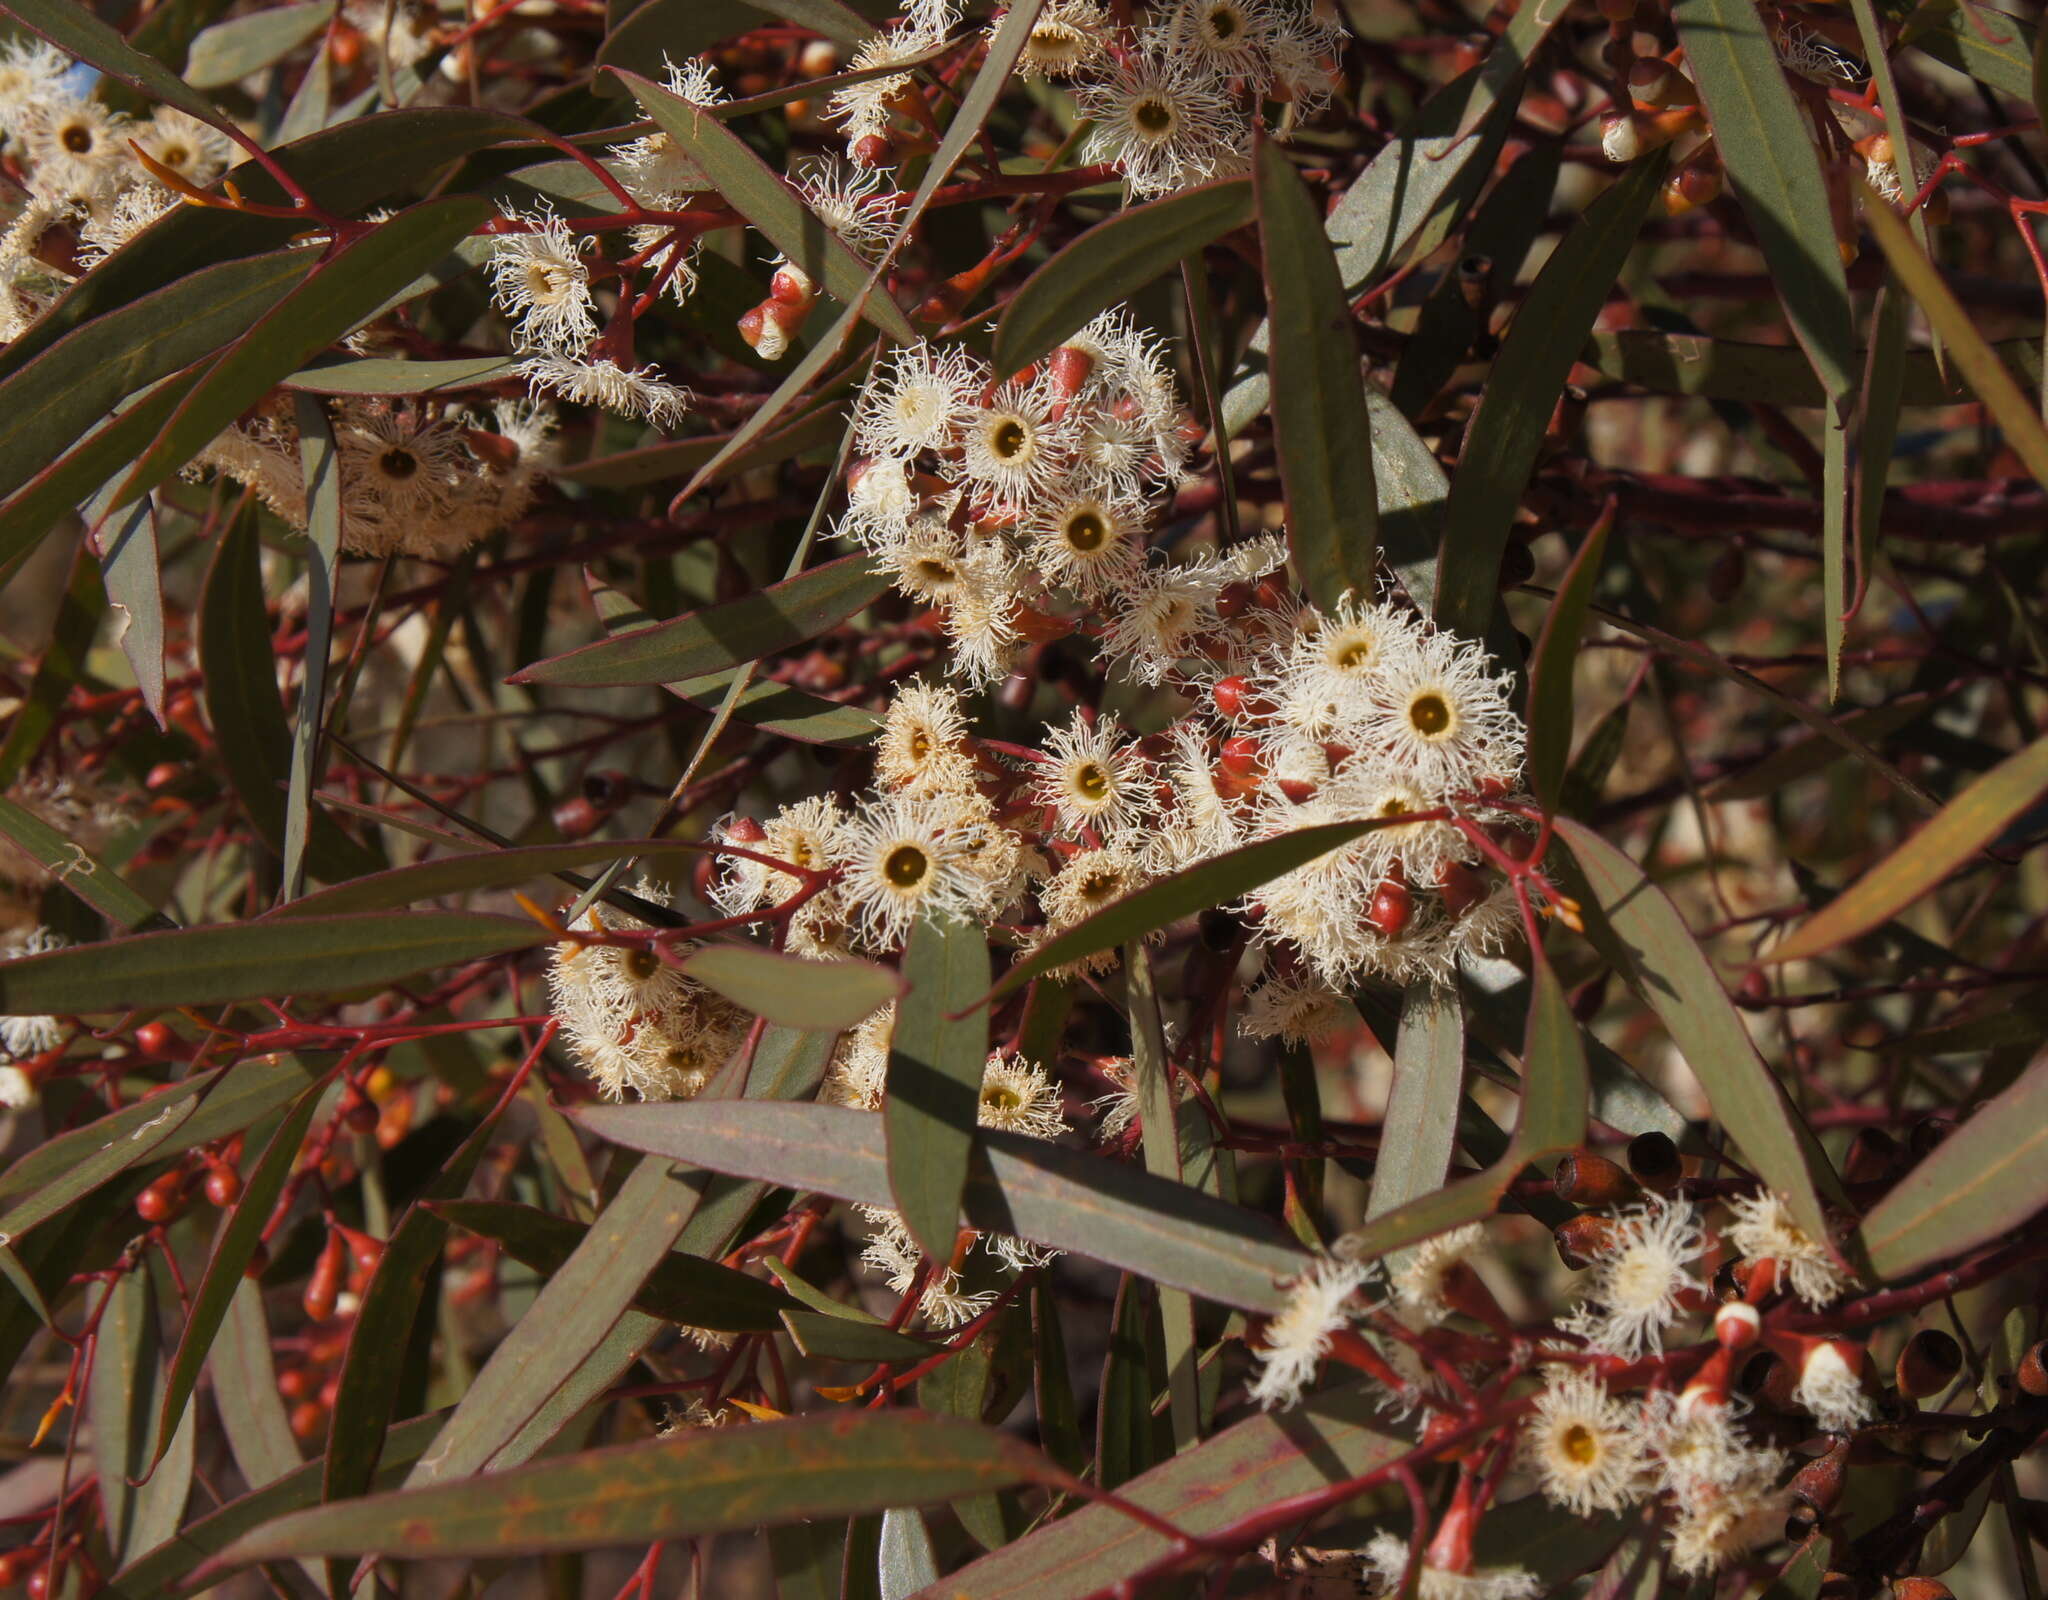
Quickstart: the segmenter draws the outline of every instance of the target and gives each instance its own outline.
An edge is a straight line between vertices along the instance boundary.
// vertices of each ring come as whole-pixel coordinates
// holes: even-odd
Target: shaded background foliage
[[[1336,101],[1216,180],[1140,203],[1078,157],[1068,97],[1006,71],[1036,8],[983,44],[980,14],[922,63],[938,122],[899,170],[910,226],[872,275],[778,174],[833,139],[819,108],[883,6],[690,0],[436,11],[171,0],[144,9],[14,0],[11,18],[103,74],[104,101],[230,119],[315,201],[333,250],[294,247],[311,216],[254,157],[35,307],[0,354],[9,921],[79,945],[0,965],[0,1012],[56,1023],[18,1049],[0,1211],[9,1582],[143,1596],[258,1563],[273,1586],[342,1592],[363,1552],[464,1561],[469,1592],[908,1594],[947,1572],[959,1593],[1280,1592],[1447,1499],[1462,1446],[1516,1425],[1533,1389],[1503,1383],[1420,1446],[1353,1369],[1276,1415],[1246,1406],[1247,1352],[1325,1240],[1372,1259],[1492,1217],[1486,1290],[1525,1329],[1564,1307],[1573,1225],[1684,1170],[1697,1196],[1768,1190],[1860,1280],[1833,1312],[1771,1303],[1779,1331],[1869,1339],[1873,1412],[1844,1485],[1804,1493],[1793,1531],[1722,1581],[1777,1595],[1897,1593],[1955,1567],[1958,1590],[2037,1596],[2040,1244],[2027,1230],[2048,1197],[2043,552],[2041,81],[2034,19],[1973,4],[1776,8],[1735,0],[1475,8],[1348,0]],[[813,967],[738,941],[687,956],[692,975],[760,1021],[701,1097],[602,1107],[553,1037],[540,960],[571,900],[627,862],[694,887],[715,818],[862,781],[889,683],[942,655],[932,619],[814,533],[845,487],[847,415],[875,346],[935,336],[1020,370],[1120,302],[1167,340],[1206,438],[1166,517],[1172,539],[1223,544],[1283,524],[1300,589],[1324,609],[1387,576],[1443,628],[1486,642],[1524,697],[1543,864],[1575,906],[1530,955],[1470,965],[1454,995],[1367,985],[1357,1026],[1306,1047],[1165,1033],[1231,975],[1228,906],[1356,833],[1353,824],[1257,843],[1141,890],[1032,955],[980,928],[922,924],[900,960]],[[344,560],[338,490],[304,493],[300,530],[226,481],[178,475],[252,407],[292,416],[307,483],[338,448],[319,397],[520,394],[482,275],[499,201],[615,215],[593,157],[656,128],[690,150],[718,218],[692,298],[642,320],[634,353],[697,392],[673,431],[566,406],[559,461],[510,523],[466,549]],[[896,1208],[926,1244],[965,1221],[1063,1250],[960,1334],[921,1328],[855,1264],[841,1201]],[[1479,1522],[1478,1560],[1527,1568],[1546,1592],[1682,1593],[1648,1512],[1565,1519],[1519,1480]],[[978,1084],[992,1019],[1081,1106],[1131,1057],[1139,1137],[1104,1151],[975,1129],[965,1097],[900,1095],[906,1058],[959,1088]],[[1085,634],[1038,642],[983,706],[1003,740],[1105,697],[1149,731],[1172,697],[1105,681]],[[893,998],[899,1036],[882,1118],[811,1103],[839,1034]],[[762,239],[812,269],[824,298],[778,361],[737,329],[767,290]],[[649,80],[703,51],[740,99],[703,115]],[[1758,1415],[1821,1465],[1842,1456],[1757,1375]],[[444,1593],[455,1570],[387,1558],[366,1583]],[[1119,976],[1079,982],[1062,963],[1118,950]],[[400,20],[425,43],[410,63],[377,38]],[[726,1425],[668,1427],[693,1395]]]

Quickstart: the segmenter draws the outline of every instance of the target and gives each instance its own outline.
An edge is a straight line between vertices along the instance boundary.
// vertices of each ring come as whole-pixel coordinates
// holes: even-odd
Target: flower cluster
[[[749,1015],[699,983],[647,943],[587,944],[572,942],[555,945],[549,965],[550,999],[572,1053],[608,1098],[621,1099],[628,1088],[645,1100],[688,1099],[699,1093],[739,1043]],[[605,904],[587,911],[577,927],[591,933],[649,932],[647,922]],[[643,879],[634,893],[657,906],[668,904],[668,891]]]
[[[1286,128],[1326,104],[1342,30],[1297,0],[1162,0],[1126,26],[1096,0],[1048,0],[1034,21],[1018,61],[1019,75],[1058,82],[1072,91],[1079,111],[1095,125],[1086,154],[1116,167],[1135,196],[1152,197],[1245,169],[1255,127]],[[829,108],[855,161],[868,166],[892,165],[898,159],[897,118],[914,119],[921,103],[910,66],[946,39],[959,14],[949,0],[918,0],[892,28],[862,46],[851,64],[858,71],[903,67],[840,89]]]
[[[330,408],[341,504],[342,549],[369,556],[406,555],[446,560],[525,513],[553,463],[554,413],[530,403],[500,399],[480,413],[427,398],[406,402],[373,397],[338,399]],[[287,524],[303,530],[308,514],[299,428],[291,405],[272,403],[258,409],[214,439],[198,462],[244,485]]]

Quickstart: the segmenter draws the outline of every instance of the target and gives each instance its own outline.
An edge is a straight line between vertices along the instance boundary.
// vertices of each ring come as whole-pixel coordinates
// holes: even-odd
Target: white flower
[[[1695,1210],[1685,1199],[1654,1198],[1617,1216],[1610,1247],[1592,1264],[1585,1305],[1558,1326],[1585,1336],[1595,1347],[1631,1360],[1662,1349],[1663,1331],[1680,1316],[1683,1295],[1702,1286],[1686,1268],[1699,1253],[1704,1239]]]
[[[1266,1410],[1291,1404],[1299,1399],[1331,1345],[1333,1335],[1350,1324],[1345,1304],[1372,1274],[1371,1264],[1320,1256],[1290,1284],[1285,1305],[1267,1323],[1257,1356],[1260,1369],[1248,1392]]]
[[[1118,492],[1113,486],[1079,481],[1066,486],[1062,492],[1048,497],[1027,517],[1023,528],[1031,561],[1048,584],[1064,584],[1090,599],[1116,591],[1141,563],[1150,524],[1150,509],[1136,495]]]
[[[1388,1282],[1395,1302],[1410,1315],[1411,1325],[1432,1326],[1450,1316],[1451,1308],[1444,1298],[1446,1277],[1484,1242],[1483,1224],[1475,1222],[1434,1236],[1397,1253],[1388,1265]]]
[[[1612,1398],[1599,1378],[1579,1368],[1552,1367],[1535,1409],[1525,1421],[1521,1437],[1522,1461],[1536,1476],[1545,1497],[1579,1517],[1619,1510],[1640,1497],[1645,1460],[1642,1436],[1630,1404]]]
[[[1808,1348],[1792,1398],[1794,1402],[1812,1414],[1821,1430],[1831,1433],[1849,1433],[1875,1420],[1876,1411],[1864,1387],[1859,1373],[1836,1341],[1825,1339]]]
[[[957,8],[947,0],[928,0],[908,8],[901,26],[868,39],[855,52],[848,69],[855,73],[898,66],[943,41],[957,20]],[[870,78],[835,91],[827,107],[825,117],[843,126],[849,152],[855,152],[861,141],[886,133],[891,107],[914,86],[911,72],[907,70]]]
[[[834,156],[819,156],[803,161],[792,173],[796,186],[811,209],[850,250],[871,264],[879,259],[893,236],[897,194],[881,192],[881,169],[852,167]]]
[[[1067,79],[1099,59],[1104,53],[1103,41],[1113,26],[1106,10],[1095,0],[1048,0],[1034,21],[1016,70],[1020,78]],[[989,31],[991,38],[1007,16],[1007,11],[990,23]]]
[[[997,1052],[987,1059],[980,1089],[977,1117],[980,1126],[1022,1133],[1041,1138],[1053,1138],[1068,1130],[1059,1090],[1044,1069],[1022,1058]]]
[[[720,842],[739,845],[750,852],[750,856],[722,856],[722,873],[711,882],[712,901],[730,916],[782,903],[801,888],[804,880],[753,856],[814,872],[826,871],[838,850],[847,820],[836,799],[829,795],[810,798],[782,809],[762,827],[761,836],[750,844],[735,836],[732,823],[722,825],[717,835]]]
[[[1149,766],[1132,741],[1123,740],[1121,726],[1115,715],[1100,715],[1090,725],[1078,710],[1065,728],[1051,730],[1047,738],[1048,759],[1034,767],[1033,800],[1054,810],[1065,833],[1076,836],[1089,829],[1103,836],[1140,825],[1150,812]]]
[[[955,690],[911,680],[896,687],[876,747],[876,776],[881,785],[915,795],[972,788],[976,775],[975,763],[966,748],[968,723]]]
[[[1816,1241],[1795,1221],[1782,1197],[1768,1189],[1729,1200],[1730,1218],[1724,1230],[1726,1241],[1746,1259],[1775,1261],[1796,1295],[1810,1305],[1822,1306],[1836,1299],[1852,1281],[1822,1241]]]
[[[597,329],[587,267],[580,257],[578,242],[563,220],[545,205],[530,214],[506,206],[506,218],[526,223],[528,231],[499,235],[494,244],[490,264],[494,301],[513,321],[512,339],[517,348],[566,356],[582,349],[596,336]]]
[[[1097,125],[1089,147],[1089,158],[1115,164],[1135,195],[1151,198],[1242,169],[1249,155],[1249,118],[1231,99],[1225,83],[1187,52],[1153,49],[1133,51],[1111,73],[1076,90],[1077,105]]]
[[[10,1111],[24,1109],[35,1102],[35,1092],[33,1082],[21,1068],[12,1064],[0,1065],[0,1107]]]
[[[1409,615],[1391,606],[1366,604],[1347,593],[1327,615],[1309,609],[1298,619],[1296,637],[1279,674],[1277,703],[1280,718],[1310,735],[1326,736],[1344,724],[1360,721],[1377,709],[1390,668],[1409,661],[1421,645],[1421,630]]]
[[[1361,1023],[1360,1015],[1346,994],[1320,985],[1306,976],[1275,976],[1268,976],[1257,989],[1245,995],[1238,1031],[1248,1038],[1278,1038],[1291,1045],[1305,1045]]]
[[[1025,597],[1022,573],[1015,557],[1000,540],[984,540],[970,549],[960,566],[958,586],[946,597],[945,628],[954,650],[952,670],[977,685],[994,684],[1010,674],[1023,639],[1018,627],[1019,613]]]
[[[1535,1575],[1521,1568],[1483,1568],[1460,1573],[1431,1567],[1425,1558],[1418,1571],[1417,1600],[1536,1600],[1545,1590]],[[1384,1532],[1375,1536],[1362,1553],[1364,1563],[1371,1573],[1374,1586],[1365,1592],[1377,1595],[1397,1594],[1409,1560],[1409,1544],[1394,1534]]]
[[[1142,847],[1132,840],[1117,839],[1101,848],[1079,851],[1040,890],[1040,904],[1047,918],[1046,936],[1056,936],[1142,887],[1148,879]],[[1116,946],[1083,958],[1070,969],[1085,973],[1113,971],[1118,961]]]
[[[941,350],[923,341],[899,348],[874,370],[862,392],[856,414],[856,447],[862,454],[905,458],[949,448],[955,441],[957,427],[977,391],[988,381],[986,371],[968,352],[957,347]]]
[[[1379,701],[1366,725],[1370,737],[1391,762],[1427,790],[1475,789],[1488,777],[1510,782],[1521,770],[1523,726],[1508,701],[1511,680],[1488,670],[1487,658],[1480,646],[1444,632],[1420,636],[1414,648],[1389,657],[1383,669]]]
[[[35,194],[57,200],[90,200],[114,186],[122,169],[133,170],[126,142],[133,129],[126,118],[88,97],[37,101],[19,131],[32,167],[28,183]]]
[[[1002,385],[985,402],[962,413],[958,426],[963,450],[958,461],[947,464],[985,516],[1015,519],[1024,515],[1056,484],[1071,464],[1076,440],[1072,422],[1054,419],[1056,397],[1043,382],[1023,383],[1012,381]]]
[[[848,505],[833,531],[873,553],[892,556],[912,539],[924,544],[940,543],[957,555],[963,540],[946,515],[920,514],[920,497],[911,480],[912,466],[908,457],[880,456],[861,462],[849,476]]]
[[[690,391],[660,379],[653,368],[627,369],[607,357],[596,359],[542,353],[524,361],[518,371],[535,391],[555,393],[572,402],[594,405],[624,416],[644,417],[659,428],[672,428],[686,415],[693,398]]]
[[[851,917],[873,944],[886,949],[899,945],[920,915],[966,918],[987,907],[989,888],[968,866],[969,839],[955,818],[940,809],[945,796],[916,799],[901,796],[869,802],[853,815],[834,842],[834,862],[843,872],[841,890]]]
[[[57,1017],[46,1015],[0,1015],[0,1063],[35,1057],[53,1049],[63,1040],[63,1028]],[[0,961],[10,961],[66,948],[72,942],[50,928],[37,926],[6,941],[0,948]],[[26,1075],[20,1075],[22,1086],[27,1086]],[[13,1101],[0,1099],[0,1104],[13,1105]]]
[[[155,162],[198,189],[207,187],[226,169],[235,151],[232,142],[220,130],[174,107],[158,107],[148,121],[127,130],[127,137]]]
[[[20,34],[0,44],[0,129],[18,136],[37,109],[61,96],[63,81],[73,65],[70,58],[43,40]]]

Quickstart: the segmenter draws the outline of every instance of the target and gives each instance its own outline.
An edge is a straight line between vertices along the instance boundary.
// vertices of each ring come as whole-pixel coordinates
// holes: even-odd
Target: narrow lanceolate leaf
[[[1118,1494],[1197,1537],[1217,1533],[1273,1505],[1388,1465],[1413,1448],[1410,1441],[1379,1429],[1386,1421],[1377,1406],[1385,1393],[1363,1383],[1326,1391],[1279,1415],[1256,1415],[1120,1486]],[[1174,1552],[1170,1539],[1111,1505],[1088,1505],[988,1554],[923,1592],[916,1600],[1061,1600],[1107,1592]]]
[[[902,963],[907,988],[898,1006],[890,1046],[884,1114],[890,1190],[908,1228],[926,1254],[942,1261],[951,1256],[977,1123],[981,1077],[988,1052],[988,1017],[973,1004],[988,987],[989,956],[981,926],[963,919],[926,917],[914,925]]]
[[[1027,959],[1014,965],[989,993],[991,1000],[1014,990],[1037,975],[1100,951],[1129,943],[1185,917],[1228,902],[1374,829],[1376,822],[1319,825],[1238,848],[1151,885],[1112,904],[1043,945]]]
[[[1823,465],[1821,495],[1822,533],[1822,608],[1829,702],[1839,699],[1841,656],[1846,634],[1850,548],[1852,419],[1831,406],[1823,416]]]
[[[856,47],[873,33],[873,27],[851,8],[834,0],[649,0],[635,7],[629,3],[608,8],[615,20],[598,55],[599,64],[644,61],[665,52],[677,60],[770,21],[809,29],[845,46]]]
[[[770,681],[749,681],[732,707],[730,716],[799,742],[839,746],[864,745],[880,730],[881,718],[864,708],[828,700],[787,684]],[[587,581],[594,607],[607,634],[616,637],[656,621],[626,595],[592,578]],[[661,685],[666,691],[716,714],[733,681],[731,671]],[[844,433],[844,419],[833,415],[831,438],[835,441]]]
[[[889,587],[889,580],[864,556],[848,556],[738,599],[532,664],[513,674],[510,681],[580,687],[662,684],[718,672],[796,646],[823,633],[862,609]]]
[[[266,914],[270,921],[397,908],[446,897],[504,888],[628,856],[661,863],[696,857],[710,848],[701,842],[666,839],[590,840],[562,844],[479,850],[373,874],[318,891]]]
[[[1046,354],[1102,310],[1123,303],[1202,246],[1252,219],[1251,180],[1239,177],[1214,182],[1119,212],[1084,232],[1040,265],[1005,307],[994,341],[992,364],[999,373],[1016,372]]]
[[[325,717],[326,685],[340,547],[342,516],[339,452],[323,404],[313,396],[295,396],[294,408],[300,439],[300,465],[307,509],[306,541],[307,627],[298,715],[291,736],[284,834],[282,900],[289,902],[303,893],[310,831],[316,817],[311,794],[318,780],[318,746]]]
[[[1810,124],[1789,87],[1771,35],[1754,0],[1677,0],[1672,15],[1732,187],[1757,238],[1792,327],[1832,403],[1841,401],[1855,386],[1855,335],[1845,273],[1834,233],[1831,208]]]
[[[798,1303],[775,1285],[698,1256],[671,1251],[647,1277],[633,1303],[648,1314],[676,1323],[727,1332],[772,1332],[781,1328],[780,1315]],[[533,1207],[501,1202],[447,1200],[430,1202],[429,1209],[444,1220],[499,1244],[509,1256],[549,1277],[562,1267],[588,1232],[587,1226]]]
[[[505,1463],[500,1459],[628,1316],[645,1325],[633,1331],[644,1341],[658,1324],[628,1310],[641,1282],[668,1254],[698,1203],[702,1186],[673,1177],[663,1161],[641,1162],[479,1373],[430,1451],[406,1480],[414,1486],[471,1475]]]
[[[2010,446],[2037,481],[2048,485],[2048,427],[1983,337],[1934,264],[1918,246],[1893,208],[1866,186],[1860,186],[1862,216],[1890,262],[1894,275],[1925,313],[1936,334],[1947,343],[1953,362],[2001,427]]]
[[[1933,889],[1993,841],[2048,789],[2048,739],[2043,737],[1970,783],[1908,840],[1800,926],[1768,955],[1773,962],[1805,959],[1824,952],[1883,923]]]
[[[165,630],[156,496],[148,496],[117,517],[102,518],[96,500],[81,510],[89,532],[84,548],[99,559],[109,608],[115,620],[115,636],[129,664],[144,702],[160,728],[165,727]]]
[[[1993,26],[1978,26],[1988,19],[1959,7],[1915,8],[1915,26],[1905,31],[1902,38],[1935,59],[2022,103],[2031,100],[2034,81],[2032,64],[2038,51],[2036,24],[2001,8]]]
[[[218,740],[220,760],[228,780],[262,839],[281,858],[288,848],[287,787],[293,763],[293,738],[277,693],[275,657],[270,653],[255,505],[249,501],[231,521],[218,540],[202,593],[199,620],[199,652],[205,708]],[[312,817],[306,841],[306,863],[314,875],[332,881],[375,871],[382,863],[323,813]]]
[[[1308,1258],[1277,1224],[1261,1215],[1125,1165],[1021,1135],[981,1129],[963,1201],[969,1222],[1090,1257],[1224,1304],[1271,1313],[1285,1302],[1279,1284],[1298,1273]],[[693,1164],[858,1203],[894,1207],[882,1118],[838,1106],[701,1101],[637,1106],[597,1106],[579,1113],[579,1120],[605,1140]]]
[[[297,1469],[304,1461],[289,1426],[288,1414],[279,1391],[270,1331],[258,1285],[245,1276],[230,1298],[221,1328],[208,1354],[213,1393],[230,1452],[246,1483],[258,1490]]]
[[[294,1055],[243,1062],[231,1068],[198,1073],[161,1090],[158,1094],[47,1140],[0,1174],[0,1197],[12,1197],[67,1180],[96,1156],[116,1146],[144,1144],[168,1157],[248,1127],[292,1100],[313,1075]],[[157,1119],[196,1097],[199,1103],[190,1116],[171,1130]],[[0,1223],[0,1230],[19,1234],[23,1225]],[[47,1216],[66,1202],[59,1202],[42,1213]]]
[[[135,466],[115,497],[125,504],[173,475],[233,420],[319,351],[357,328],[399,290],[418,279],[494,213],[481,196],[465,195],[428,202],[408,209],[337,251],[250,328],[198,381],[155,444]]]
[[[867,294],[869,270],[865,262],[812,210],[792,187],[721,121],[636,73],[615,66],[610,68],[685,156],[702,172],[721,198],[754,225],[783,255],[844,306],[857,308],[889,337],[908,343],[918,337],[900,308],[884,293]]]
[[[1533,1161],[1572,1149],[1583,1140],[1590,1084],[1583,1035],[1555,976],[1539,953],[1535,959],[1525,1040],[1522,1096],[1515,1130],[1501,1159],[1486,1170],[1424,1193],[1374,1217],[1344,1240],[1347,1252],[1367,1261],[1493,1213],[1516,1177]]]
[[[203,29],[191,42],[183,76],[193,88],[204,90],[226,87],[268,67],[320,31],[335,14],[333,0],[316,0],[312,3],[291,5],[247,14]]]
[[[1613,522],[1612,510],[1604,513],[1582,543],[1558,589],[1536,646],[1530,669],[1529,766],[1532,790],[1545,811],[1556,811],[1569,762],[1574,720],[1573,670],[1586,617],[1600,575],[1607,538]]]
[[[1641,998],[1656,1012],[1708,1096],[1717,1119],[1729,1131],[1758,1177],[1787,1200],[1799,1225],[1818,1241],[1829,1237],[1821,1196],[1840,1199],[1839,1182],[1819,1144],[1762,1058],[1712,966],[1669,898],[1626,856],[1585,826],[1560,817],[1555,826],[1578,863],[1593,901],[1614,933],[1613,947],[1602,949]]]
[[[398,395],[483,388],[510,376],[520,362],[511,357],[488,356],[437,360],[342,356],[321,358],[282,381],[282,386],[299,392],[332,395]]]
[[[1030,40],[1043,0],[1016,0],[1007,6],[990,34],[979,68],[923,172],[909,206],[897,217],[895,238],[870,275],[863,293],[872,297],[897,250],[924,213],[935,193],[978,137]]]
[[[1268,307],[1271,407],[1287,510],[1287,528],[1294,561],[1312,601],[1328,610],[1347,592],[1371,595],[1379,524],[1369,425],[1350,308],[1319,213],[1280,145],[1262,140],[1255,157],[1255,182]]]
[[[1456,991],[1424,980],[1412,984],[1404,991],[1393,1062],[1393,1080],[1365,1213],[1371,1219],[1442,1187],[1453,1154],[1464,1075],[1465,1047],[1463,1016]]]
[[[1849,610],[1855,611],[1869,582],[1878,539],[1884,496],[1891,470],[1903,403],[1907,364],[1907,295],[1895,278],[1888,278],[1878,295],[1871,317],[1860,398],[1861,422],[1851,508],[1851,552],[1855,577],[1849,597]]]
[[[316,259],[305,250],[290,250],[226,262],[202,270],[84,324],[0,383],[0,491],[11,492],[52,462],[124,398],[229,344],[305,278]]]
[[[367,914],[226,925],[157,933],[58,950],[0,964],[0,1015],[70,1015],[223,1003],[265,996],[332,993],[386,984],[433,969],[524,949],[546,940],[546,932],[530,921],[476,913],[430,912],[398,915]]]
[[[192,1298],[176,1352],[170,1363],[157,1428],[159,1456],[182,1419],[186,1403],[261,1238],[327,1083],[323,1080],[306,1088],[267,1144],[242,1193],[218,1231],[212,1253]]]
[[[633,1544],[923,1503],[1029,1482],[1059,1483],[1064,1475],[1026,1444],[978,1424],[903,1410],[863,1411],[717,1429],[684,1429],[668,1438],[561,1457],[478,1481],[438,1484],[295,1513],[244,1536],[217,1558],[219,1570],[291,1555],[378,1553],[413,1558],[531,1553]]]
[[[684,956],[678,964],[684,973],[752,1013],[782,1026],[836,1032],[846,1030],[903,992],[905,980],[893,971],[871,962],[850,958],[816,962],[756,947],[736,944],[709,944]],[[987,981],[985,964],[980,979]]]
[[[102,1594],[113,1600],[156,1600],[175,1591],[184,1577],[247,1532],[288,1513],[319,1503],[320,1472],[318,1463],[305,1464],[185,1525],[169,1540],[144,1553],[114,1575]],[[443,1418],[438,1414],[413,1418],[390,1430],[379,1486],[393,1482],[431,1441]]]
[[[1501,560],[1517,507],[1535,464],[1549,421],[1577,355],[1626,259],[1666,170],[1667,153],[1661,150],[1639,160],[1589,207],[1547,260],[1513,320],[1489,372],[1484,395],[1465,433],[1467,443],[1451,482],[1434,612],[1441,627],[1469,636],[1482,636],[1495,607]]]
[[[115,927],[127,930],[172,926],[168,918],[159,913],[108,866],[72,842],[32,812],[0,796],[0,836],[55,875],[55,880],[102,914]]]
[[[2048,1056],[2038,1056],[2021,1077],[2002,1093],[1987,1101],[1912,1170],[1865,1217],[1860,1231],[1872,1266],[1881,1279],[1893,1280],[1960,1254],[2017,1227],[2048,1205]]]

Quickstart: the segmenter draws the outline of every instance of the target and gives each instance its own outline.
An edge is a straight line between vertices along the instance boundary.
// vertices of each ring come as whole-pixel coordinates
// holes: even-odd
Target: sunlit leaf
[[[989,962],[984,930],[968,920],[923,918],[913,927],[902,963],[906,990],[898,1004],[890,1038],[884,1117],[890,1190],[907,1227],[928,1255],[944,1260],[951,1255],[977,1122],[982,1071],[988,1055],[988,1021],[974,1003],[988,986]]]

